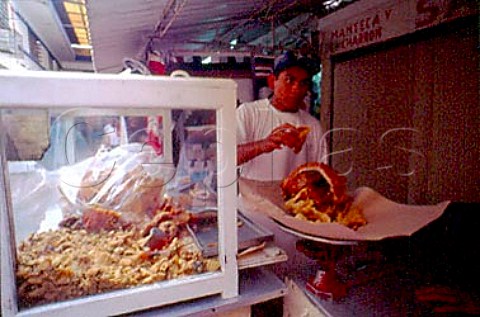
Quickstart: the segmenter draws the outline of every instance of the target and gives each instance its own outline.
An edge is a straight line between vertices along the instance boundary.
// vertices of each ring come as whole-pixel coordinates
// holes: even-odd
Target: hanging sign
[[[350,5],[345,8],[323,18],[319,20],[320,44],[320,50],[323,56],[345,52],[381,42],[426,28],[457,19],[469,15],[478,14],[478,10],[474,1],[462,0],[411,0],[407,1],[389,0],[363,0]]]

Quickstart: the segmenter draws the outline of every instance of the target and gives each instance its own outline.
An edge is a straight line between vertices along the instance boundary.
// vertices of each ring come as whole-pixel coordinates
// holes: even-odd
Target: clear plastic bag
[[[167,185],[175,177],[175,168],[170,164],[162,162],[161,158],[156,155],[153,149],[148,146],[134,143],[118,147],[110,151],[99,151],[94,157],[74,165],[62,168],[60,175],[60,191],[70,206],[70,212],[80,213],[91,208],[100,208],[120,213],[122,219],[129,223],[141,226],[151,218],[161,203]]]
[[[10,183],[9,190],[11,194],[13,210],[13,215],[15,223],[15,238],[17,243],[25,238],[32,232],[44,231],[52,228],[53,219],[57,219],[56,224],[61,218],[62,213],[57,204],[61,197],[55,187],[58,182],[58,174],[47,171],[39,164],[33,161],[21,161],[19,162],[9,162],[9,179]]]

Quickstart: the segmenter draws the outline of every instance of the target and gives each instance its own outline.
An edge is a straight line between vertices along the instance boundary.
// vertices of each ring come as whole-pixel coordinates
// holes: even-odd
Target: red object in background
[[[163,123],[163,119],[160,115],[160,117],[149,117],[148,119],[147,130],[147,136],[146,143],[152,147],[157,155],[159,155],[159,156],[163,154],[163,140],[162,136],[158,134],[158,132]]]
[[[148,56],[148,61],[147,65],[150,71],[153,75],[165,75],[166,72],[165,61],[161,54],[157,52],[150,52]]]

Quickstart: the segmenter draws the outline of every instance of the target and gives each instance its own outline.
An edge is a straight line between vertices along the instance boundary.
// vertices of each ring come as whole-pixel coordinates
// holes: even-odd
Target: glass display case
[[[236,87],[234,81],[218,79],[179,78],[68,73],[29,72],[22,74],[0,71],[0,171],[2,316],[97,316],[118,315],[216,294],[226,298],[238,296],[237,242],[235,117]],[[212,230],[216,233],[208,244],[209,252],[205,252],[206,245],[198,243],[197,234]]]

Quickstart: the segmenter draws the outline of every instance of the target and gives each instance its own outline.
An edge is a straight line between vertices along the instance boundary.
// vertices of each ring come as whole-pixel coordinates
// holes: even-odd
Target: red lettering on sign
[[[338,43],[336,47],[338,50],[338,48],[342,49],[359,46],[359,45],[376,41],[382,38],[382,27],[378,27],[378,28],[371,30],[352,35],[354,36],[347,37],[343,40],[339,42]]]
[[[389,10],[385,10],[385,14],[386,20],[389,20],[391,16],[391,14],[393,10],[394,9],[387,9]]]
[[[365,19],[365,25],[368,30],[370,27],[370,19],[372,18],[368,17]]]
[[[379,24],[380,24],[380,18],[378,14],[376,14],[373,19],[372,23],[372,27],[374,27]]]

